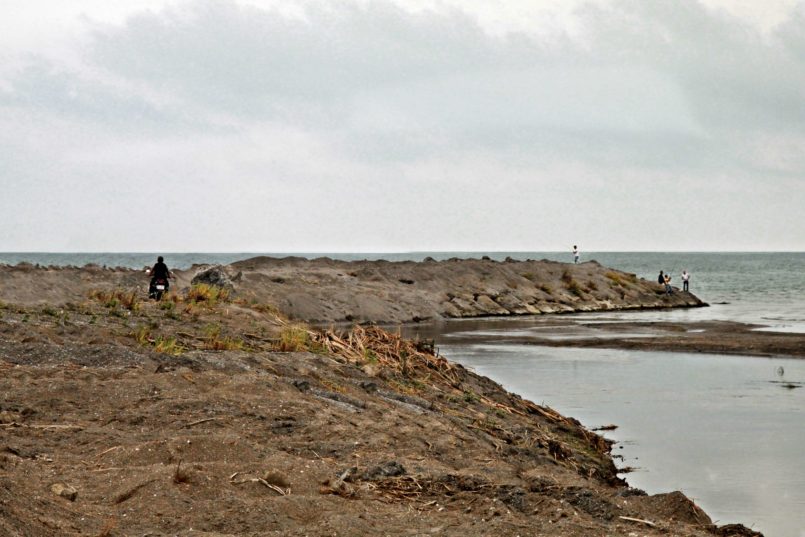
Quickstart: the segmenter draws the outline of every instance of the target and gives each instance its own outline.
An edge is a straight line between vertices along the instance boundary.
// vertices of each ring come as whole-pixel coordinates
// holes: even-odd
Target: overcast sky
[[[805,250],[805,1],[789,0],[572,0],[343,0],[339,1],[153,0],[3,0],[0,4],[0,240],[1,251],[281,251],[568,250],[576,243],[584,250]]]

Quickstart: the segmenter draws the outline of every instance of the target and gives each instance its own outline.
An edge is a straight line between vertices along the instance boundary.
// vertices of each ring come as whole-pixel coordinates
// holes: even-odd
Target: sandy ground
[[[577,265],[545,261],[516,261],[502,262],[480,259],[415,262],[360,261],[346,262],[324,258],[316,259],[259,257],[222,267],[221,271],[239,297],[261,303],[272,304],[292,318],[318,323],[402,323],[485,316],[510,316],[629,309],[647,309],[702,306],[702,302],[692,294],[679,292],[668,297],[657,283],[639,279],[634,275],[606,268],[592,261]],[[98,268],[38,268],[23,265],[15,267],[0,267],[0,300],[17,304],[59,304],[83,301],[91,290],[119,288],[145,290],[148,277],[141,271]],[[188,287],[193,277],[208,267],[198,266],[185,271],[177,271],[176,289]]]
[[[431,354],[426,342],[415,344],[374,328],[355,328],[348,334],[307,330],[288,320],[255,292],[178,294],[159,303],[146,301],[142,273],[127,271],[16,268],[0,270],[0,527],[0,535],[12,537],[65,536],[396,535],[565,535],[569,536],[608,535],[757,535],[741,526],[716,526],[693,502],[679,493],[650,496],[626,486],[617,474],[607,441],[572,420],[505,391],[496,383]],[[190,274],[184,273],[177,287],[189,284]]]

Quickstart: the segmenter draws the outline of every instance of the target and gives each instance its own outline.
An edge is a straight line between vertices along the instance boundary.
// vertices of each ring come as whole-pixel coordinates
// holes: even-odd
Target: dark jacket
[[[160,279],[166,280],[170,277],[170,273],[167,265],[163,262],[157,262],[151,270],[151,276],[153,280]]]

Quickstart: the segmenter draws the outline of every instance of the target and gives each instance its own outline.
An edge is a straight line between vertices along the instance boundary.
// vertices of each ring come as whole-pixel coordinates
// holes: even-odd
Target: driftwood
[[[5,428],[18,428],[16,427],[47,430],[71,430],[80,431],[85,428],[82,426],[70,424],[23,424],[16,422],[12,422],[10,423],[0,424],[0,427]]]
[[[618,518],[623,520],[637,523],[641,523],[653,528],[658,526],[656,524],[650,521],[631,517],[623,516],[618,516],[620,517]]]
[[[193,427],[193,426],[212,421],[219,419],[216,417],[210,417],[212,418],[207,418],[195,421],[184,425],[185,428]]]
[[[236,481],[235,479],[241,472],[236,472],[230,476],[230,482],[234,485],[238,485],[246,483],[258,483],[274,491],[283,496],[290,495],[291,493],[291,488],[283,489],[280,487],[267,482],[266,480],[258,477],[251,477],[242,479]]]
[[[114,446],[96,455],[96,458],[99,458],[104,455],[108,453],[117,449],[121,448],[123,446],[117,445],[119,446]]]
[[[436,356],[415,342],[403,339],[400,334],[393,334],[376,327],[355,326],[349,333],[340,335],[331,330],[320,332],[308,331],[308,336],[312,342],[332,354],[342,358],[351,363],[376,363],[398,372],[403,376],[426,379],[435,384],[456,388],[460,382],[454,365],[443,358]]]

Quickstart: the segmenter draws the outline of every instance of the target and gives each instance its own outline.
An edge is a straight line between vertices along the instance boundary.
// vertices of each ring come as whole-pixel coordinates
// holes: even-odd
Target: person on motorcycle
[[[157,262],[149,272],[151,276],[151,279],[149,287],[149,298],[154,298],[158,299],[169,289],[169,279],[173,276],[165,263],[162,256],[158,256]],[[164,285],[164,289],[158,290],[157,287],[158,283]]]

